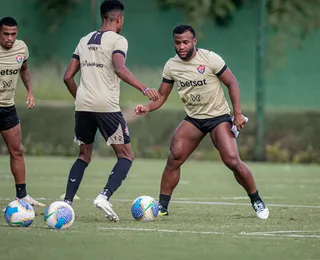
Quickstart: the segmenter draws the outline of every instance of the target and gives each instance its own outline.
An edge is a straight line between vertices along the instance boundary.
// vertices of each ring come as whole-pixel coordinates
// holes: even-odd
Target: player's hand
[[[145,105],[137,105],[135,109],[135,111],[133,115],[134,117],[138,115],[144,115],[149,112],[149,108]]]
[[[28,91],[28,93],[26,99],[26,104],[28,105],[28,109],[32,109],[35,105],[35,100],[34,95],[32,91]]]
[[[234,125],[236,125],[238,131],[239,131],[243,128],[246,123],[246,120],[244,116],[240,113],[241,114],[235,114],[234,117],[234,122],[233,120]]]
[[[155,101],[159,100],[160,97],[158,91],[156,89],[152,88],[148,88],[144,90],[143,93],[146,97],[147,96],[150,100]]]

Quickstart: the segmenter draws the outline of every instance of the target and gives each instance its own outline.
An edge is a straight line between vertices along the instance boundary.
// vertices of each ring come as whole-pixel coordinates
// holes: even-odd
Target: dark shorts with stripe
[[[121,112],[109,112],[111,113],[103,112],[92,112],[76,111],[75,116],[75,140],[79,145],[84,144],[90,144],[94,142],[98,128],[101,134],[109,145],[112,144],[126,144],[130,143],[129,131],[124,118]]]
[[[205,134],[210,133],[214,130],[215,127],[224,122],[228,122],[231,124],[233,123],[229,114],[225,114],[217,117],[206,119],[198,119],[192,118],[187,115],[184,119],[192,124]]]
[[[16,110],[15,106],[11,106],[9,107],[0,107],[0,131],[3,131],[8,130],[16,126],[20,123]]]

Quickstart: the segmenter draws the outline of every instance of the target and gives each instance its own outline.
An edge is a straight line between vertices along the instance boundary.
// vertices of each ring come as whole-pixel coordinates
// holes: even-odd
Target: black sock
[[[159,197],[159,203],[163,208],[168,209],[169,201],[170,203],[171,196],[163,194],[160,194]]]
[[[73,165],[70,171],[68,179],[66,194],[64,199],[72,202],[74,197],[76,194],[83,177],[84,173],[85,170],[88,165],[86,162],[80,159],[77,159]]]
[[[106,196],[107,196],[109,200],[110,198],[115,191],[120,187],[122,183],[125,180],[133,162],[126,158],[119,158],[118,161],[111,172],[107,183],[104,189],[101,193],[102,194]]]
[[[249,194],[248,195],[250,199],[252,204],[257,201],[262,201],[261,197],[259,196],[258,189],[255,193]]]
[[[23,197],[27,196],[26,188],[26,184],[17,184],[15,185],[16,189],[16,196],[18,199],[25,198]]]

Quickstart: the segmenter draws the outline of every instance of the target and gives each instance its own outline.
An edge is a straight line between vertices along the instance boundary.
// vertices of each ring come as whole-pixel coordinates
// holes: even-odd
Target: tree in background
[[[292,44],[296,47],[301,47],[302,40],[311,32],[317,28],[319,24],[320,0],[267,0],[267,17],[268,25],[273,33],[270,37],[270,46],[273,51],[283,51],[285,46]],[[174,8],[179,9],[185,14],[187,19],[199,29],[206,21],[212,21],[219,26],[226,27],[231,23],[235,12],[242,7],[248,5],[255,5],[261,0],[158,0],[160,7],[164,9],[170,9]],[[274,54],[278,56],[278,52]]]

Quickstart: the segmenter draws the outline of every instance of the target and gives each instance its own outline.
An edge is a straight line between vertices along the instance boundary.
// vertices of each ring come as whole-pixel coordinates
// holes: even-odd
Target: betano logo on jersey
[[[201,86],[207,85],[206,80],[207,79],[202,79],[204,80],[192,81],[193,80],[184,81],[184,82],[179,80],[179,83],[182,88],[184,87],[188,87]]]
[[[19,70],[20,69],[5,69],[7,70],[2,70],[0,71],[0,75],[4,76],[5,75],[14,75],[18,74]]]

